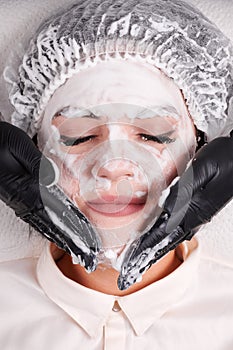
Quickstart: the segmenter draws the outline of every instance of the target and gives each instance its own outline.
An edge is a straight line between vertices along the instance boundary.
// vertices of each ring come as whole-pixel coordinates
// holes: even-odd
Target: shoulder
[[[195,309],[201,311],[201,314],[208,316],[212,314],[214,321],[216,315],[224,315],[224,317],[221,321],[225,328],[228,323],[228,327],[232,323],[233,319],[233,264],[226,263],[224,260],[218,259],[212,256],[201,255],[197,272],[193,285],[193,289],[190,293],[193,298],[190,304],[195,305]]]
[[[74,337],[81,339],[81,330],[77,331],[76,324],[72,321],[71,317],[67,314],[54,302],[45,294],[37,279],[37,259],[28,258],[26,259],[16,260],[8,262],[0,263],[0,333],[0,340],[1,348],[5,350],[19,349],[35,349],[39,350],[48,348],[57,349],[65,348],[67,344],[64,344],[67,338],[60,336],[64,333],[64,328],[69,327]]]
[[[227,242],[226,239],[223,243],[224,237],[218,237],[218,241],[215,236],[212,240],[208,237],[204,237],[200,236],[195,238],[198,243],[199,259],[198,273],[200,277],[204,278],[207,282],[211,282],[215,283],[221,281],[233,287],[233,261],[232,254],[223,249],[223,246],[227,246]],[[232,252],[231,248],[228,249]]]
[[[40,285],[37,276],[37,268],[38,258],[27,258],[25,259],[13,260],[8,262],[0,263],[0,305],[1,315],[10,315],[18,312],[19,317],[22,313],[26,317],[32,318],[32,313],[36,314],[40,314],[41,317],[56,314],[58,306],[49,299]]]
[[[38,258],[27,258],[25,259],[16,260],[0,263],[0,308],[1,312],[0,317],[4,318],[4,324],[0,326],[2,329],[10,329],[9,327],[13,328],[13,326],[21,328],[29,323],[38,322],[38,319],[49,318],[54,319],[60,311],[57,305],[49,299],[39,284],[37,277],[37,266]]]
[[[11,261],[0,263],[0,281],[1,285],[0,292],[0,307],[2,311],[10,311],[11,308],[15,309],[23,308],[31,302],[37,298],[43,297],[43,292],[37,280],[36,273],[37,258],[27,258],[25,259],[13,260]]]
[[[225,260],[218,257],[206,255],[202,255],[200,259],[199,269],[198,270],[199,274],[199,278],[205,282],[205,284],[213,285],[220,289],[227,287],[228,290],[231,290],[232,294],[232,300],[233,298],[233,263],[230,262]]]
[[[25,282],[31,280],[32,284],[36,284],[36,269],[37,259],[35,258],[26,258],[24,259],[18,259],[0,263],[0,274],[1,286],[4,282],[7,283],[11,283],[11,285],[15,283],[22,286],[26,283]]]

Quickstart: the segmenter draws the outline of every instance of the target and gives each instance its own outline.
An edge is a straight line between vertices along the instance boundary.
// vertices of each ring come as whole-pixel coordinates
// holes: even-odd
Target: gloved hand
[[[190,240],[201,225],[210,221],[212,217],[222,209],[233,196],[233,136],[217,138],[201,148],[197,153],[191,165],[184,173],[176,184],[170,188],[170,193],[165,202],[163,210],[158,219],[148,232],[145,233],[131,244],[126,252],[118,281],[118,286],[120,290],[126,289],[136,282],[147,269],[159,259],[172,250],[185,240]]]
[[[97,254],[99,250],[100,242],[98,237],[94,230],[88,221],[78,209],[72,204],[59,187],[53,184],[55,177],[55,172],[53,167],[49,160],[43,156],[26,133],[14,126],[5,122],[0,122],[0,199],[15,211],[16,215],[32,226],[46,237],[75,258],[77,262],[84,266],[87,271],[94,271],[97,265]]]

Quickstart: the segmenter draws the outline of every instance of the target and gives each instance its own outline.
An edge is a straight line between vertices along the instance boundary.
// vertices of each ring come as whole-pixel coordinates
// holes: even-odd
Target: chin
[[[127,250],[127,246],[126,244],[119,247],[105,248],[102,252],[98,257],[99,264],[98,265],[98,269],[104,270],[105,269],[113,269],[119,272],[121,271],[121,267],[124,259],[125,254]]]

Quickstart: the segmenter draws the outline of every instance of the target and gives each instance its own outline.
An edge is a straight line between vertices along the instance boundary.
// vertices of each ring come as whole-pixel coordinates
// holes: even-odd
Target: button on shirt
[[[233,350],[232,326],[233,322],[233,267],[206,257],[202,257],[199,248],[190,249],[184,248],[182,253],[184,261],[176,270],[164,278],[136,292],[126,296],[120,297],[109,295],[87,288],[65,277],[58,268],[51,254],[49,244],[47,244],[39,259],[24,259],[0,264],[0,273],[1,288],[0,295],[0,338],[1,350],[65,350],[157,350],[170,350],[175,347],[179,349],[200,350]]]

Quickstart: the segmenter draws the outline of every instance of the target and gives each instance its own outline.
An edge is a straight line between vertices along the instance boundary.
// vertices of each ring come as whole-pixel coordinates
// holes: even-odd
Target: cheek
[[[190,154],[186,147],[184,147],[184,144],[178,140],[177,139],[176,144],[175,144],[167,148],[166,152],[166,158],[168,159],[167,164],[167,165],[164,169],[165,175],[166,173],[167,180],[169,184],[175,178],[173,177],[179,176],[183,173],[186,168],[187,165],[190,160]]]
[[[180,176],[182,174],[190,160],[190,156],[189,152],[182,142],[178,138],[174,143],[167,145],[159,152],[151,147],[150,151],[154,158],[154,165],[153,169],[157,170],[152,174],[153,178],[153,183],[157,183],[156,187],[160,186],[161,189],[163,189],[168,186],[169,186],[172,181],[176,176]]]
[[[196,139],[195,129],[190,119],[186,119],[185,121],[181,121],[177,130],[176,142],[169,144],[164,153],[165,157],[169,160],[168,163],[170,165],[165,167],[165,171],[167,175],[170,179],[171,182],[176,175],[181,176],[184,171],[185,171],[187,166],[194,155],[197,144]]]
[[[69,159],[69,155],[61,159],[58,157],[54,155],[53,155],[49,157],[55,162],[58,167],[59,171],[59,179],[58,184],[63,190],[67,196],[71,199],[73,199],[73,198],[78,191],[79,193],[79,182],[78,177],[74,176],[72,172],[72,169],[74,169],[74,166],[73,167],[68,163],[71,163],[71,160]],[[77,167],[77,163],[76,161],[76,165],[73,159],[72,164]]]
[[[192,118],[186,118],[181,120],[178,130],[179,135],[179,139],[182,144],[181,147],[182,153],[186,152],[189,156],[189,160],[194,156],[197,145],[196,132],[194,125],[191,119]]]
[[[146,147],[148,152],[153,156],[153,160],[149,163],[149,168],[147,165],[147,173],[152,175],[153,181],[154,182],[155,182],[166,185],[170,182],[172,177],[175,176],[176,172],[176,164],[175,164],[173,152],[166,146],[159,146],[159,149],[155,147],[149,145],[147,146],[143,146]]]
[[[75,196],[78,191],[79,193],[79,181],[73,177],[66,167],[62,166],[61,172],[59,180],[59,184],[62,189],[63,189],[67,196],[71,199]]]
[[[176,164],[172,161],[171,160],[163,170],[164,177],[166,180],[166,185],[169,186],[169,185],[172,181],[177,175],[178,172],[177,171]]]

